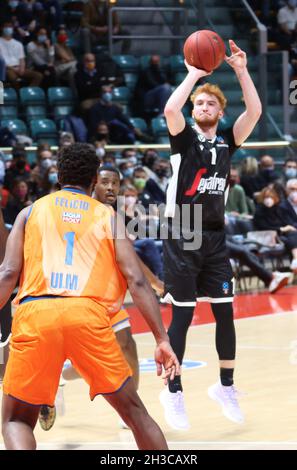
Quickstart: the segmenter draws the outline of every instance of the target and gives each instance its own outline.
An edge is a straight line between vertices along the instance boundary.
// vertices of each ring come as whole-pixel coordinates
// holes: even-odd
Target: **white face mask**
[[[102,158],[105,154],[105,152],[104,148],[100,147],[99,147],[97,148],[96,149],[96,154],[98,158]]]
[[[125,199],[125,203],[127,207],[132,206],[135,204],[136,204],[137,198],[134,196],[126,196]]]
[[[270,208],[271,207],[274,205],[274,199],[271,197],[265,197],[263,201],[263,203],[265,206]]]
[[[291,203],[295,205],[297,205],[297,190],[295,190],[291,192],[288,197]]]

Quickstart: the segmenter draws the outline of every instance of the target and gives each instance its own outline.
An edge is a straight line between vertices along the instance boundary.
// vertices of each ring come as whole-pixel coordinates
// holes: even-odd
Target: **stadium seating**
[[[50,107],[54,107],[58,105],[73,105],[74,99],[73,93],[70,87],[49,87],[47,93],[48,100]]]
[[[5,119],[1,120],[1,126],[3,127],[7,127],[13,132],[17,135],[28,135],[28,130],[26,125],[23,120],[17,119]]]
[[[43,89],[39,87],[24,87],[20,89],[20,101],[22,106],[24,107],[37,105],[41,105],[45,106],[46,104],[46,98],[45,93]]]

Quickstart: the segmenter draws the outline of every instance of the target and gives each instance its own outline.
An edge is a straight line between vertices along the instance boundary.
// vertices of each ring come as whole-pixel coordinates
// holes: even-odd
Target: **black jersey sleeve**
[[[222,136],[224,140],[229,146],[229,152],[230,158],[233,154],[239,147],[240,149],[240,144],[239,146],[235,144],[233,129],[233,127],[231,127],[221,132],[217,134],[221,136]]]
[[[169,137],[170,141],[171,149],[172,154],[175,154],[180,153],[182,157],[183,155],[191,145],[193,140],[195,137],[194,131],[188,123],[186,123],[185,128],[178,134],[174,136],[169,133]]]

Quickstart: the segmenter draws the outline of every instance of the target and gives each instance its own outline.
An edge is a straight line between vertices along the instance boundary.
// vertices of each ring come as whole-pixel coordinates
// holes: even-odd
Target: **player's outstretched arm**
[[[171,135],[176,135],[180,133],[184,129],[185,125],[185,120],[181,110],[186,102],[194,86],[198,80],[204,76],[209,75],[209,73],[203,70],[198,69],[189,65],[185,60],[185,64],[188,70],[188,73],[185,78],[182,82],[174,91],[167,102],[164,109],[164,113],[169,131]]]
[[[249,136],[260,118],[262,111],[262,107],[260,99],[255,86],[249,73],[247,67],[247,60],[246,53],[237,46],[233,40],[229,40],[231,55],[225,57],[226,62],[234,69],[242,89],[246,109],[237,119],[234,125],[233,130],[235,142],[237,145],[241,145]]]
[[[5,225],[1,208],[0,209],[0,264],[3,260],[5,251],[6,242],[8,237],[8,231],[5,226]]]
[[[6,247],[4,259],[0,267],[0,309],[4,306],[10,297],[15,287],[21,271],[23,263],[24,233],[25,223],[27,215],[31,207],[27,207],[19,213],[8,237]]]
[[[158,375],[161,375],[163,366],[165,370],[165,378],[172,377],[180,374],[180,367],[177,359],[170,345],[168,336],[165,330],[162,320],[158,304],[155,295],[142,270],[136,255],[134,249],[126,235],[126,230],[123,222],[120,216],[116,213],[114,226],[115,236],[115,246],[117,263],[122,273],[127,281],[129,290],[135,304],[147,322],[155,338],[157,344],[155,354]]]

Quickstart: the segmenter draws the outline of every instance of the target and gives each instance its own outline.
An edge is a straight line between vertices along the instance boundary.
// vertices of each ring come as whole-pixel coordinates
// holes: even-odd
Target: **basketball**
[[[226,53],[225,45],[222,39],[216,32],[209,30],[198,30],[190,35],[186,40],[183,49],[185,58],[188,64],[200,69],[202,69],[209,72],[219,67],[225,58],[225,51]]]

